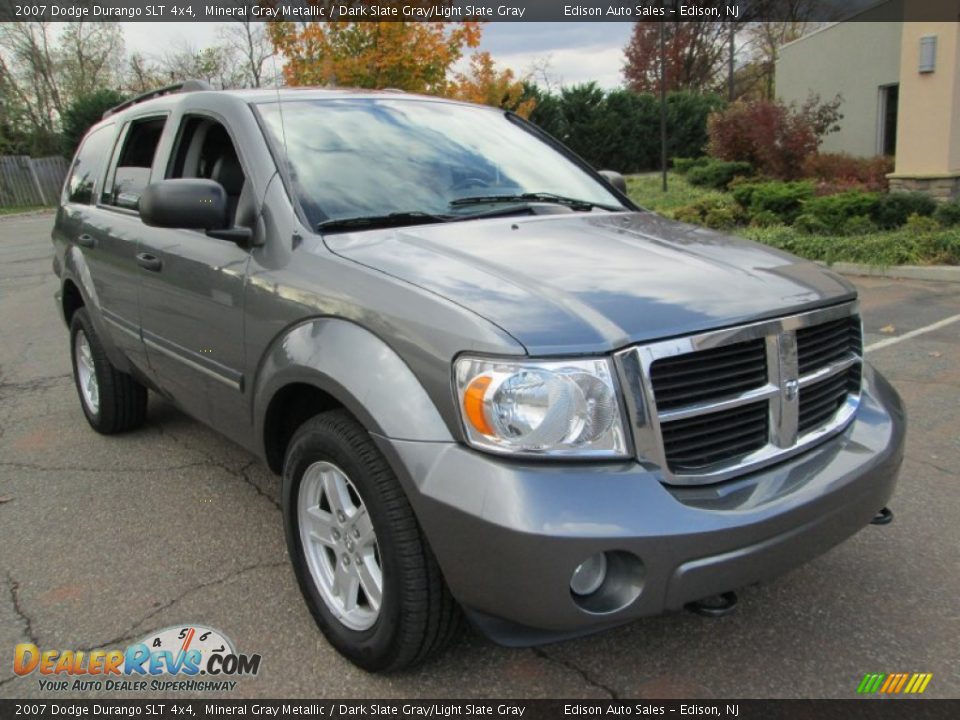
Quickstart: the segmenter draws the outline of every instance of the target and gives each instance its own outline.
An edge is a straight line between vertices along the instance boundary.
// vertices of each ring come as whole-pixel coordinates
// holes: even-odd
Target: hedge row
[[[554,94],[532,85],[527,86],[527,94],[538,102],[529,119],[571,148],[595,168],[631,173],[653,170],[660,166],[660,111],[659,98],[652,94],[639,94],[622,88],[606,92],[592,82],[564,88]],[[707,142],[707,117],[713,111],[724,106],[724,101],[718,96],[687,92],[670,92],[667,96],[668,157],[693,157],[701,155]]]

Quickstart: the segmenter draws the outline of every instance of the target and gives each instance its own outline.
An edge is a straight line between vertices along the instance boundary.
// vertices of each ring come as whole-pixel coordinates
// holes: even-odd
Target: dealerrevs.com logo
[[[260,669],[261,655],[237,653],[232,642],[221,632],[212,628],[194,624],[169,627],[150,634],[123,650],[42,650],[32,643],[17,644],[14,654],[14,672],[21,677],[38,674],[39,689],[47,691],[119,691],[123,692],[162,691],[189,691],[204,692],[233,690],[239,682],[236,678],[256,675]]]

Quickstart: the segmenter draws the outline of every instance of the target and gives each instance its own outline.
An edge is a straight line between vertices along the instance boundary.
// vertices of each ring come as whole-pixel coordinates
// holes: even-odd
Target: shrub
[[[843,224],[843,235],[865,235],[873,233],[877,231],[877,227],[868,215],[856,215],[846,219]]]
[[[563,88],[558,92],[549,92],[528,82],[525,86],[525,97],[536,102],[530,120],[571,148],[593,167],[632,173],[659,168],[660,152],[659,129],[659,99],[651,93],[637,93],[624,89],[605,91],[593,82]],[[670,128],[667,151],[670,157],[698,157],[703,154],[707,139],[707,117],[712,112],[724,106],[724,101],[716,95],[676,91],[667,93],[667,121]]]
[[[941,203],[934,212],[933,216],[939,224],[945,227],[951,227],[960,224],[960,201],[955,200],[949,202]]]
[[[840,96],[829,102],[822,103],[818,96],[812,94],[802,105],[786,104],[781,101],[759,100],[735,103],[724,110],[711,114],[708,123],[708,153],[717,159],[749,162],[759,173],[781,179],[794,179],[802,176],[804,161],[818,149],[825,135],[837,129],[837,123],[842,116],[839,112]]]
[[[742,162],[722,161],[713,160],[705,164],[694,167],[687,172],[687,180],[691,185],[704,186],[719,190],[725,190],[736,177],[742,177],[752,175],[752,169],[749,163]]]
[[[816,216],[810,213],[804,213],[797,216],[792,226],[798,231],[805,234],[816,235],[827,234],[828,228],[826,224]]]
[[[702,156],[697,158],[689,158],[677,157],[672,159],[672,167],[679,175],[684,175],[691,169],[705,165],[712,161],[708,156]]]
[[[828,196],[811,198],[804,203],[803,212],[816,218],[825,228],[827,232],[836,233],[843,233],[847,219],[857,216],[874,217],[881,197],[875,193],[868,193],[860,191],[850,191],[844,193]]]
[[[805,201],[813,197],[814,191],[812,183],[803,181],[793,182],[765,181],[767,182],[746,182],[733,185],[731,189],[734,198],[746,211],[752,217],[762,213],[772,213],[782,222],[791,223],[801,211]]]
[[[903,225],[911,215],[929,216],[933,214],[937,205],[936,201],[928,195],[917,192],[896,192],[880,196],[876,207],[873,213],[873,218],[880,227],[886,229],[894,229]]]
[[[856,189],[871,191],[886,191],[888,187],[887,174],[893,172],[893,157],[877,156],[869,158],[860,158],[844,153],[816,153],[807,157],[803,166],[803,176],[816,180],[823,191],[817,194],[831,194],[845,190]]]
[[[717,229],[727,229],[743,221],[744,217],[739,207],[723,196],[708,197],[684,207],[674,210],[672,214],[675,219],[682,222],[704,225]]]
[[[736,223],[736,217],[733,210],[728,207],[716,207],[707,211],[704,218],[704,223],[708,228],[720,230],[732,228]]]
[[[762,210],[762,211],[752,214],[750,220],[750,226],[757,228],[765,228],[783,224],[782,220],[779,216],[772,212],[767,210]]]
[[[933,217],[913,214],[908,217],[906,223],[902,226],[906,230],[916,234],[927,234],[936,232],[942,229],[941,223]]]

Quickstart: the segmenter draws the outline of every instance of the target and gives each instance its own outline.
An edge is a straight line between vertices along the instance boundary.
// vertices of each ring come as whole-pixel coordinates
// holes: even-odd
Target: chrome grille
[[[762,386],[767,380],[766,353],[764,340],[758,337],[756,340],[660,359],[653,362],[650,369],[651,381],[656,395],[658,408],[663,410],[712,399]]]
[[[716,482],[789,456],[840,430],[851,420],[859,401],[862,355],[862,332],[855,302],[812,312],[630,348],[617,356],[623,385],[631,391],[628,398],[639,460],[658,464],[666,482],[685,484]]]

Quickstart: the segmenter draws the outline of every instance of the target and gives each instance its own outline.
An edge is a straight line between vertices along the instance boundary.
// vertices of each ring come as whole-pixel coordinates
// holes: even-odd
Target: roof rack
[[[215,89],[208,83],[201,80],[186,80],[186,81],[159,88],[142,94],[121,103],[109,109],[103,114],[102,119],[106,118],[139,103],[162,96],[170,94],[199,91],[209,91]]]

